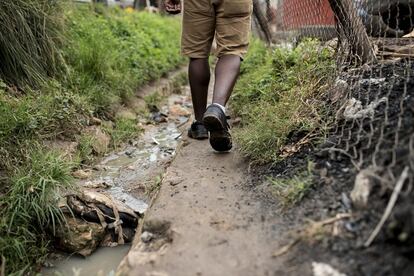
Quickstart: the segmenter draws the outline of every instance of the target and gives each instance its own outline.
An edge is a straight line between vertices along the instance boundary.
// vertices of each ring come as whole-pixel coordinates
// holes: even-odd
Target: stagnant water
[[[155,171],[159,171],[164,164],[173,158],[182,133],[177,128],[189,119],[185,117],[177,117],[175,118],[169,118],[169,122],[147,128],[144,134],[132,145],[128,146],[122,151],[110,154],[103,159],[97,166],[103,168],[96,172],[88,181],[80,181],[79,185],[86,185],[95,182],[106,182],[110,187],[105,191],[113,197],[122,201],[131,208],[140,213],[144,213],[148,207],[145,196],[140,196],[131,192],[138,182],[153,176]],[[130,244],[111,248],[100,248],[90,256],[85,258],[80,256],[73,255],[49,261],[52,267],[43,269],[42,275],[67,275],[71,276],[94,275],[115,275],[116,269],[123,258],[129,252]],[[170,103],[178,95],[172,95],[169,100]]]
[[[54,268],[47,268],[42,271],[42,275],[49,276],[93,276],[97,275],[101,276],[114,275],[118,266],[129,250],[130,246],[126,245],[122,246],[118,246],[113,248],[105,247],[107,248],[99,248],[90,256],[85,258],[80,256],[71,256],[63,257],[63,259],[49,261]]]

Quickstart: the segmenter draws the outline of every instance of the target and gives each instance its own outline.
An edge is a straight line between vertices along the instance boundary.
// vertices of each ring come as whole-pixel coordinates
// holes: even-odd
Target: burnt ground
[[[336,231],[303,239],[285,255],[280,257],[291,270],[290,275],[310,275],[309,260],[328,263],[348,275],[414,275],[414,238],[414,190],[412,189],[414,168],[413,136],[414,132],[414,80],[412,76],[414,67],[409,60],[398,60],[392,62],[386,61],[371,67],[367,66],[342,72],[338,77],[347,83],[347,93],[340,95],[342,99],[354,98],[360,101],[364,107],[385,97],[388,101],[383,101],[376,106],[374,113],[369,116],[347,120],[336,111],[347,104],[345,100],[339,101],[337,96],[331,97],[332,116],[336,116],[335,125],[324,143],[316,147],[307,147],[278,163],[271,165],[254,167],[251,171],[250,188],[259,191],[260,197],[272,207],[277,203],[269,194],[270,187],[265,180],[267,176],[288,178],[305,169],[309,161],[315,163],[313,188],[300,203],[282,210],[282,221],[277,224],[286,226],[285,244],[289,244],[297,235],[294,231],[309,227],[308,220],[319,221],[343,213],[353,213],[352,218],[335,224]],[[398,178],[405,167],[410,169],[409,175],[390,218],[371,246],[365,248],[364,244],[381,218]],[[361,207],[352,206],[350,195],[358,172],[365,169],[373,173],[369,180],[372,188],[367,206]],[[331,91],[334,96],[342,91]]]

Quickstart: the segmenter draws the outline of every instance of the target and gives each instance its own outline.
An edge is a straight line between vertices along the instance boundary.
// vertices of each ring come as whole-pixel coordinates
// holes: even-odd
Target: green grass
[[[64,39],[61,32],[63,25],[63,19],[61,15],[62,5],[65,1],[43,0],[5,0],[0,2],[0,77],[10,84],[16,85],[22,87],[28,85],[32,87],[38,87],[45,82],[48,78],[64,71],[64,61],[62,57],[60,48]]]
[[[135,13],[129,14],[117,9],[99,13],[86,6],[79,9],[72,10],[68,15],[70,29],[69,34],[70,42],[64,53],[69,65],[71,74],[69,84],[76,92],[86,96],[93,107],[96,114],[103,116],[111,112],[115,103],[126,103],[137,87],[156,79],[182,64],[184,60],[180,55],[179,45],[180,35],[180,23],[177,19],[146,13]]]
[[[115,124],[113,128],[107,128],[106,131],[110,134],[111,138],[111,144],[112,148],[117,148],[122,145],[123,142],[130,140],[134,138],[138,137],[141,132],[140,126],[139,128],[136,121],[137,120],[133,120],[125,118],[116,118],[115,120]]]
[[[72,166],[59,155],[59,153],[47,152],[37,149],[34,144],[34,147],[25,163],[13,172],[10,179],[10,188],[5,196],[1,196],[0,203],[1,208],[0,215],[0,254],[6,258],[6,271],[10,272],[14,272],[26,270],[34,264],[40,265],[42,262],[47,251],[48,239],[45,233],[52,231],[62,223],[62,215],[60,210],[57,206],[59,188],[69,188],[71,181],[70,173]]]
[[[268,181],[272,184],[272,191],[281,201],[282,206],[287,207],[295,204],[301,201],[306,195],[313,186],[313,176],[312,172],[313,168],[313,164],[310,162],[306,171],[300,172],[292,177],[288,178],[278,178],[268,177]]]
[[[77,163],[84,165],[88,165],[92,164],[95,159],[95,155],[94,151],[93,146],[96,141],[96,138],[90,135],[86,134],[84,134],[79,138],[77,152]]]
[[[232,99],[231,106],[236,115],[242,117],[242,126],[235,131],[235,137],[243,153],[255,162],[262,163],[273,162],[279,160],[279,149],[288,142],[288,136],[295,132],[312,132],[324,129],[324,115],[323,96],[324,90],[333,78],[334,68],[333,53],[329,50],[320,47],[317,41],[309,40],[302,43],[296,48],[292,50],[281,48],[271,50],[267,49],[263,43],[257,40],[253,40],[249,53],[242,66],[241,77],[235,89]]]

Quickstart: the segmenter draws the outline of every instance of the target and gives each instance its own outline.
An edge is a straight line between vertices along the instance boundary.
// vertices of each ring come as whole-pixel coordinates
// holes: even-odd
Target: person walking
[[[232,141],[226,111],[226,106],[239,75],[241,62],[248,49],[253,5],[252,0],[183,0],[182,4],[180,0],[165,0],[165,8],[168,13],[177,14],[183,10],[183,24],[181,44],[182,55],[189,57],[189,78],[195,119],[187,134],[191,138],[200,140],[210,138],[211,147],[219,152],[228,151],[232,148]],[[212,104],[207,107],[208,88],[210,81],[210,73],[209,58],[214,37],[217,44],[217,56],[218,60],[215,69],[215,80]]]

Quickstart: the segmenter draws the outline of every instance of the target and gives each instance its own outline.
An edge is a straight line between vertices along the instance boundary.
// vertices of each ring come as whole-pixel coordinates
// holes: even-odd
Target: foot
[[[210,138],[209,137],[208,132],[206,128],[203,123],[195,121],[194,121],[188,131],[188,137],[198,140],[202,140]]]
[[[210,105],[205,113],[203,118],[203,122],[205,126],[210,133],[210,143],[213,148],[217,151],[222,152],[229,151],[232,147],[232,139],[231,135],[229,131],[229,125],[227,122],[227,117],[223,111],[219,106],[214,105]]]

